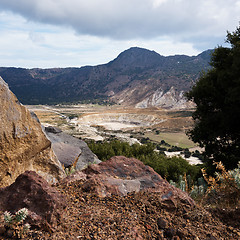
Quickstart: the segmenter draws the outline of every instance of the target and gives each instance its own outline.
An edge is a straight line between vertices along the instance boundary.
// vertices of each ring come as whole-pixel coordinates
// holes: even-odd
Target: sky
[[[240,16],[240,0],[113,0],[0,0],[0,67],[48,68],[59,67],[79,67],[89,65],[95,65],[107,63],[115,58],[123,51],[131,47],[140,47],[155,51],[164,56],[183,54],[191,56],[196,55],[207,49],[212,49],[220,45],[224,45],[227,31],[233,32],[239,26]]]

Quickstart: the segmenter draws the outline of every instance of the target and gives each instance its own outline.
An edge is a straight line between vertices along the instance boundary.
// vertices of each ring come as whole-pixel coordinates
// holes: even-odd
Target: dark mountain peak
[[[213,49],[209,49],[205,51],[204,51],[196,56],[199,57],[200,57],[206,61],[210,62],[212,54],[214,50]]]
[[[159,54],[152,50],[145,49],[145,48],[136,47],[132,47],[128,49],[119,54],[118,58],[119,57],[122,55],[133,55],[137,56],[141,55],[154,56],[154,55],[158,57],[160,56]]]
[[[130,47],[132,48],[126,50],[119,54],[117,58],[110,62],[109,65],[110,65],[114,67],[119,67],[121,68],[130,66],[133,67],[153,67],[161,63],[164,57],[154,51],[148,50],[143,48],[135,47]]]

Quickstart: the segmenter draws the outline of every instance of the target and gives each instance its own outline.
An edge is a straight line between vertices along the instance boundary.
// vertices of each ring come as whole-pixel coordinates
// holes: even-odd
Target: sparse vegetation
[[[28,215],[28,210],[29,209],[23,208],[19,210],[14,214],[9,213],[11,212],[5,211],[4,214],[4,226],[6,231],[6,235],[11,238],[15,238],[20,239],[24,237],[29,230],[30,229],[30,225],[28,223],[24,224],[23,223],[26,218]]]
[[[77,157],[76,157],[74,161],[70,166],[66,167],[63,165],[62,166],[67,176],[68,176],[72,174],[76,171],[76,168],[77,162],[81,154],[81,151]]]
[[[203,174],[204,178],[208,185],[208,188],[206,194],[206,201],[212,205],[223,207],[236,207],[240,205],[240,163],[239,161],[238,166],[236,169],[227,171],[222,163],[223,162],[214,162],[214,166],[215,164],[217,170],[214,177],[210,176],[207,175],[205,169],[202,169]]]
[[[191,197],[192,197],[200,202],[205,205],[209,205],[209,203],[211,207],[219,207],[223,208],[228,207],[232,207],[234,208],[239,207],[240,203],[240,162],[238,163],[238,167],[235,169],[227,171],[224,166],[221,162],[213,162],[216,166],[217,171],[215,172],[214,176],[208,176],[204,168],[201,169],[203,177],[200,177],[194,182],[190,175],[179,175],[177,181],[170,180],[169,183],[174,186],[179,188],[183,191],[185,191],[189,193]]]

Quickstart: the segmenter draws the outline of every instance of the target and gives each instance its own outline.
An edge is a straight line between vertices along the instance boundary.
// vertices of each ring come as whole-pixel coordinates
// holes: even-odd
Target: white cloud
[[[20,14],[30,20],[46,23],[71,26],[78,34],[85,34],[109,37],[119,39],[149,38],[167,34],[177,35],[179,38],[183,34],[203,34],[203,29],[205,34],[218,34],[219,27],[226,29],[238,23],[239,7],[236,3],[236,0],[190,0],[122,0],[92,0],[88,1],[84,0],[22,0],[20,5],[18,0],[1,0],[0,7],[7,9]]]
[[[155,8],[158,8],[160,6],[164,3],[168,1],[169,0],[152,0],[153,4],[154,9]]]
[[[234,0],[128,0],[22,0],[0,0],[0,49],[1,53],[0,66],[18,66],[41,67],[93,65],[110,61],[122,51],[133,46],[144,47],[158,52],[163,55],[184,54],[193,55],[223,43],[227,30],[234,31],[239,22],[240,3]]]

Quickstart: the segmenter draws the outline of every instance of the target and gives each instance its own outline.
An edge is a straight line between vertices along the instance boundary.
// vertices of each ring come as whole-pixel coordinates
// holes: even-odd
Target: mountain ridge
[[[161,98],[166,92],[169,104],[163,104],[158,98],[153,105],[161,107],[174,107],[178,101],[179,95],[182,101],[183,92],[189,90],[190,86],[197,80],[201,71],[209,68],[210,55],[212,50],[205,51],[196,56],[177,55],[165,57],[153,51],[137,47],[133,47],[122,52],[114,59],[108,63],[95,66],[84,66],[80,68],[55,68],[45,69],[35,68],[31,69],[17,68],[0,68],[0,74],[8,84],[10,88],[24,104],[53,104],[67,102],[91,101],[98,99],[103,99],[117,103],[128,105],[136,105],[152,97],[156,92],[162,92]],[[173,89],[176,95],[172,95]],[[171,103],[170,98],[174,99]],[[152,105],[149,102],[148,106]]]

